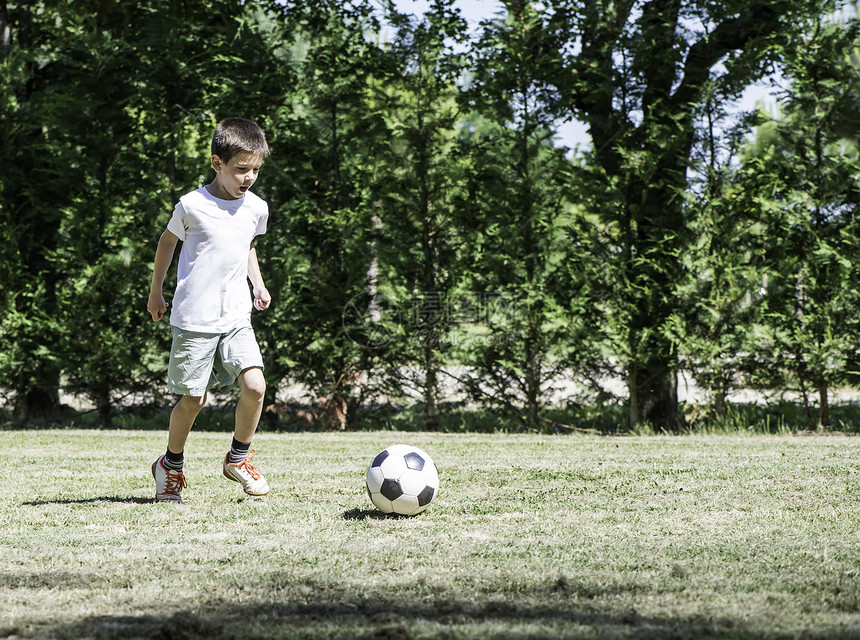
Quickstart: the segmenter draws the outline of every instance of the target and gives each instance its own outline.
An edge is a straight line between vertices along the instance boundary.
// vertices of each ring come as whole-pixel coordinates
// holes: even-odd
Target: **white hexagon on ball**
[[[371,501],[382,513],[395,513],[401,515],[415,515],[424,511],[436,496],[439,486],[438,470],[432,459],[425,451],[411,445],[396,444],[386,448],[373,459],[366,473],[366,488]]]

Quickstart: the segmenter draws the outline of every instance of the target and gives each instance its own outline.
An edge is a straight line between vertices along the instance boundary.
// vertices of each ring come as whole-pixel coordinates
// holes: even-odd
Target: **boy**
[[[213,182],[181,197],[157,246],[147,310],[157,323],[169,308],[163,296],[163,283],[178,241],[183,241],[178,264],[178,278],[170,320],[174,332],[168,371],[168,391],[181,395],[170,416],[167,452],[152,464],[157,502],[181,502],[181,490],[187,486],[183,472],[184,446],[198,413],[205,404],[207,391],[212,386],[226,387],[238,381],[241,393],[236,408],[232,446],[223,463],[223,476],[240,484],[248,495],[264,495],[270,490],[266,480],[250,462],[250,444],[260,419],[266,385],[263,373],[263,362],[250,320],[252,306],[261,311],[269,307],[272,299],[262,279],[253,240],[267,231],[268,205],[250,190],[269,151],[264,133],[255,123],[239,118],[227,118],[217,125],[211,142],[211,165],[216,174]],[[253,301],[248,287],[249,279],[253,288]]]

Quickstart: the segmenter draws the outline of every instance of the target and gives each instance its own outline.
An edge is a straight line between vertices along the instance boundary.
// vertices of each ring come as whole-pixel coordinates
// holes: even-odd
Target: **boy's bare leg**
[[[199,413],[206,401],[206,393],[202,396],[183,396],[175,406],[171,413],[169,425],[168,449],[172,452],[178,454],[183,452],[188,436]]]
[[[250,443],[256,431],[262,412],[266,385],[262,370],[256,366],[244,370],[239,374],[240,395],[236,409],[234,434],[232,446],[224,461],[223,470],[225,477],[241,484],[246,494],[258,496],[267,494],[270,490],[267,481],[250,461],[254,453],[250,448]]]
[[[262,370],[256,366],[244,370],[240,373],[238,380],[240,387],[240,396],[236,407],[234,436],[239,442],[250,443],[256,431],[262,413],[266,384]]]
[[[184,460],[183,452],[186,441],[196,418],[205,403],[206,397],[205,393],[201,396],[183,396],[175,406],[171,413],[169,425],[168,444],[168,451],[154,462],[152,466],[152,472],[156,485],[156,501],[182,503],[181,490],[187,486],[182,469]]]

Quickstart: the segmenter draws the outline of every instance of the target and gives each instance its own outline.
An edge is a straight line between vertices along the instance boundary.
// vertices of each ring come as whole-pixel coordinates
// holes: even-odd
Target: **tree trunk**
[[[439,286],[440,256],[438,231],[439,221],[433,206],[430,179],[430,157],[429,138],[430,134],[425,127],[423,100],[424,83],[422,78],[418,92],[417,127],[418,141],[417,145],[418,155],[417,174],[422,232],[421,240],[423,257],[422,274],[423,296],[433,302],[428,312],[422,314],[424,324],[423,331],[423,351],[425,418],[425,428],[429,431],[437,431],[439,424],[438,353],[439,345],[447,320],[439,309],[431,307],[438,305],[444,308],[447,303]],[[419,65],[422,69],[423,78],[423,53],[419,50]]]
[[[109,389],[105,388],[100,388],[98,392],[98,401],[97,399],[99,418],[99,423],[101,428],[111,428],[114,411]]]
[[[830,427],[829,407],[828,386],[826,383],[822,382],[819,386],[818,390],[819,394],[819,407],[818,428],[820,429]]]
[[[629,427],[632,428],[646,424],[650,426],[656,431],[678,432],[682,425],[678,408],[677,372],[669,366],[653,361],[643,368],[634,362],[628,372],[629,412]]]
[[[425,341],[424,354],[425,380],[424,385],[425,419],[425,428],[429,431],[434,431],[438,430],[439,424],[439,397],[438,388],[437,367],[435,355],[435,349],[432,342],[429,338]]]
[[[43,377],[42,386],[25,392],[20,392],[16,395],[14,407],[14,420],[17,425],[26,426],[32,419],[49,419],[58,415],[60,407],[59,396],[59,383],[47,385]]]
[[[538,428],[540,423],[539,413],[540,407],[542,373],[541,356],[538,346],[537,340],[530,339],[526,347],[526,360],[527,360],[525,385],[526,395],[526,424],[528,428],[534,430]]]
[[[719,418],[725,415],[727,407],[727,393],[726,386],[721,384],[720,388],[716,390],[714,398],[714,410],[715,416]]]

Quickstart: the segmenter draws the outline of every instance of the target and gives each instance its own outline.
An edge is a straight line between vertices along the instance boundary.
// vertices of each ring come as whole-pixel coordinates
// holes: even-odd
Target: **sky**
[[[457,0],[455,3],[456,7],[460,9],[461,15],[469,21],[474,27],[483,19],[494,17],[494,14],[503,10],[503,4],[496,0]],[[398,9],[404,13],[411,13],[420,15],[427,11],[431,4],[431,0],[395,0]]]
[[[469,22],[472,29],[476,30],[479,26],[481,20],[492,18],[503,11],[503,3],[497,0],[456,0],[455,6],[460,9],[461,15]],[[591,143],[586,124],[576,121],[559,123],[558,128],[558,143],[572,149],[576,147],[585,148],[590,147]],[[748,111],[754,109],[759,101],[763,101],[767,109],[772,109],[776,101],[772,95],[769,87],[758,86],[754,85],[746,89],[736,107],[738,111]],[[400,12],[421,15],[428,10],[432,0],[394,0]]]

